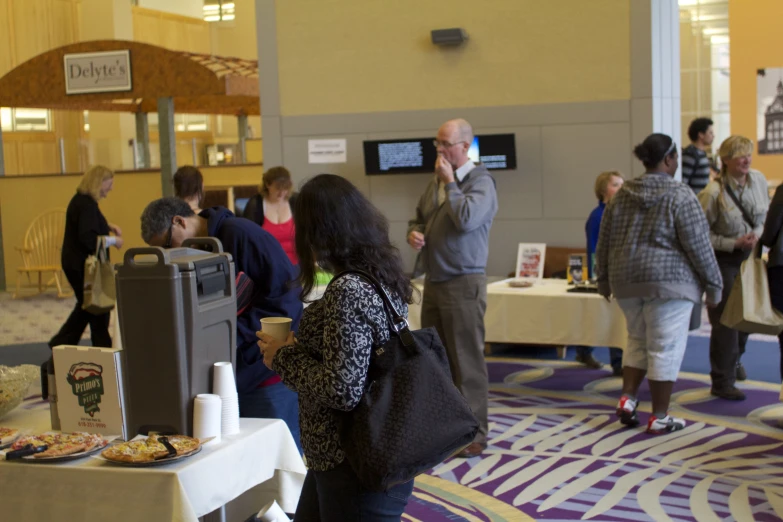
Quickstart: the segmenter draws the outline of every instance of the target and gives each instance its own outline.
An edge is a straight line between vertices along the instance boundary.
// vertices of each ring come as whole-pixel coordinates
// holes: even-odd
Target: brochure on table
[[[124,413],[121,350],[116,348],[100,348],[62,345],[53,348],[57,397],[57,406],[62,432],[73,432],[77,431],[107,435],[120,435],[122,439],[127,440],[126,426]]]
[[[568,284],[578,284],[586,282],[588,279],[588,273],[587,254],[570,254],[567,269],[567,280]]]
[[[546,249],[546,244],[519,243],[518,252],[515,274],[515,278],[519,279],[538,280],[542,280],[544,273],[544,265]]]

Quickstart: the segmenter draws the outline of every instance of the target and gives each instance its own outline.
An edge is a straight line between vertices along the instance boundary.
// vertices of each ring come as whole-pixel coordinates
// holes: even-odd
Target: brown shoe
[[[461,458],[472,458],[480,455],[486,449],[487,445],[486,443],[473,442],[456,455],[454,457]]]
[[[747,378],[747,374],[745,369],[742,363],[738,363],[736,367],[736,380],[741,381],[745,381]]]
[[[732,387],[718,389],[714,388],[711,389],[711,395],[727,400],[736,401],[741,401],[746,399],[745,394],[740,390],[734,386],[730,386]]]

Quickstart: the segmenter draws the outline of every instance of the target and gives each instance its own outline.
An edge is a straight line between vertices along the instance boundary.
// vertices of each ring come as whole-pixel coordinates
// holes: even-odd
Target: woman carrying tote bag
[[[728,400],[738,401],[745,399],[745,394],[734,385],[737,380],[745,380],[746,372],[740,361],[748,338],[748,334],[726,326],[720,321],[733,286],[742,264],[750,255],[762,232],[769,204],[768,185],[763,174],[750,168],[754,143],[746,137],[734,135],[723,141],[719,150],[722,165],[720,175],[699,193],[698,197],[710,227],[710,238],[720,269],[723,281],[722,300],[716,308],[707,311],[712,328],[710,339],[711,395]]]
[[[464,406],[472,432],[465,430],[464,445],[469,444],[478,429],[478,423],[451,380],[443,348],[433,330],[410,332],[404,327],[398,330],[397,323],[405,324],[408,303],[412,302],[413,288],[403,269],[398,250],[390,243],[387,220],[350,182],[338,176],[323,174],[312,179],[302,187],[295,209],[296,248],[300,261],[303,300],[315,285],[317,267],[338,275],[330,284],[323,296],[304,310],[296,340],[292,334],[284,343],[258,331],[265,364],[278,373],[284,383],[299,394],[301,439],[309,468],[295,516],[295,521],[348,522],[366,520],[385,522],[399,521],[413,489],[412,474],[405,470],[397,475],[404,481],[392,481],[381,491],[368,481],[355,452],[365,450],[367,445],[357,448],[345,427],[347,421],[355,421],[352,427],[367,433],[365,420],[356,412],[389,414],[404,423],[407,410],[418,411],[427,398],[420,396],[408,397],[401,407],[367,409],[367,398],[374,395],[374,387],[385,388],[383,379],[375,379],[379,357],[388,362],[384,349],[405,359],[405,351],[395,344],[406,343],[429,336],[441,349],[443,373],[433,364],[435,380],[446,383],[447,399],[457,396],[457,410]],[[397,438],[396,452],[373,455],[385,465],[401,456],[409,457],[420,448],[413,432],[409,438]],[[435,419],[429,426],[426,422],[417,427],[432,432],[441,432]],[[375,439],[385,437],[387,425],[379,426]],[[400,406],[399,395],[392,394],[394,406]],[[413,351],[425,344],[416,341]]]

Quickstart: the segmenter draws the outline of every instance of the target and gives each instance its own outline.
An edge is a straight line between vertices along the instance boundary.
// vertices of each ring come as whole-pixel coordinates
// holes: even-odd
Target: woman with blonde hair
[[[707,311],[712,328],[710,340],[710,353],[712,388],[710,394],[728,400],[745,400],[745,394],[735,386],[736,380],[744,380],[747,376],[739,359],[745,350],[748,334],[722,325],[720,319],[741,263],[750,255],[762,233],[769,205],[768,183],[763,174],[750,168],[753,150],[753,142],[745,136],[733,135],[722,142],[719,151],[722,167],[717,179],[710,182],[698,196],[710,227],[710,237],[720,269],[723,281],[722,299],[718,306]]]
[[[114,173],[108,168],[101,166],[94,166],[84,174],[75,194],[68,205],[61,258],[62,267],[68,281],[74,291],[76,304],[69,317],[59,331],[49,342],[50,347],[61,345],[77,345],[89,323],[92,345],[100,347],[112,347],[112,340],[109,333],[109,314],[94,315],[82,309],[84,295],[84,265],[87,258],[96,252],[98,239],[104,237],[106,246],[122,247],[123,241],[121,229],[117,226],[107,222],[98,205],[99,200],[105,198],[112,189]]]
[[[242,215],[258,224],[278,240],[293,265],[298,265],[299,261],[295,249],[295,229],[293,217],[293,210],[297,196],[292,190],[292,182],[290,172],[284,167],[279,166],[271,168],[264,173],[259,189],[259,193],[249,200]]]

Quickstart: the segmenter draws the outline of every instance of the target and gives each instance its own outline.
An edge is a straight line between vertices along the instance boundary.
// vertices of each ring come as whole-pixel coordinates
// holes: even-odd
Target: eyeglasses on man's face
[[[436,139],[432,141],[436,149],[439,148],[447,149],[455,146],[459,144],[466,143],[465,141],[460,141],[453,143],[452,143],[445,141],[441,141]]]
[[[172,222],[168,229],[163,248],[168,249],[172,248],[172,240],[173,226],[173,222]]]

